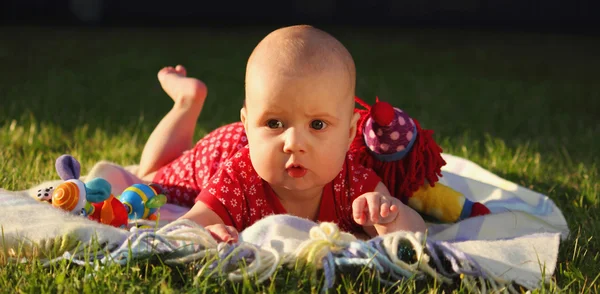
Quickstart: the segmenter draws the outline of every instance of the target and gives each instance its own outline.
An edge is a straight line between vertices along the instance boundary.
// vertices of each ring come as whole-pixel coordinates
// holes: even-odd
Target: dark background
[[[221,26],[238,25],[311,23],[311,24],[411,26],[428,27],[435,26],[486,27],[512,29],[524,29],[540,31],[564,31],[595,32],[594,27],[600,23],[599,1],[509,0],[310,0],[247,1],[227,0],[206,1],[178,0],[169,1],[140,0],[0,0],[1,15],[2,24],[55,25],[149,26],[182,25],[210,25]]]

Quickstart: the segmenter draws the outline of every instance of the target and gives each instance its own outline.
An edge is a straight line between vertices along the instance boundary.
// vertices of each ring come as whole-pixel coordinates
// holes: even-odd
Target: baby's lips
[[[294,168],[299,168],[306,169],[303,165],[299,163],[293,162],[294,163],[286,164],[285,168],[287,169]]]
[[[301,166],[297,167],[290,167],[286,169],[287,172],[289,176],[296,178],[300,178],[306,175],[307,171],[308,170]]]

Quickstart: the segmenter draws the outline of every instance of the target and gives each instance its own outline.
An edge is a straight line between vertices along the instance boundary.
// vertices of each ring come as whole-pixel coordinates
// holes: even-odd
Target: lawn
[[[598,80],[600,40],[584,36],[482,31],[330,28],[331,32],[343,42],[354,56],[357,67],[357,95],[371,102],[376,95],[393,103],[420,120],[423,127],[435,130],[435,136],[445,152],[468,158],[502,177],[549,196],[560,207],[567,218],[572,235],[562,244],[555,279],[559,287],[569,292],[600,292],[600,211],[599,207],[600,85]],[[104,159],[125,165],[137,163],[145,141],[153,128],[170,107],[171,101],[161,90],[155,74],[164,65],[185,64],[190,75],[201,78],[209,86],[209,95],[197,129],[197,138],[216,127],[238,119],[243,96],[245,62],[253,47],[273,28],[199,29],[128,29],[18,28],[2,27],[0,31],[0,60],[2,65],[0,84],[0,187],[10,190],[25,189],[44,180],[55,179],[54,160],[61,154],[70,153],[81,161],[83,175],[99,160]],[[66,262],[44,269],[38,263],[12,264],[0,270],[0,289],[12,289],[16,292],[157,292],[219,290],[282,292],[294,290],[317,291],[316,284],[300,271],[281,271],[271,284],[256,286],[250,281],[237,285],[221,280],[200,280],[200,288],[192,283],[195,273],[192,268],[170,268],[156,263],[140,262],[127,267],[109,267],[96,273],[95,279],[87,279],[93,267],[77,267]],[[337,289],[343,292],[367,290],[378,292],[383,289],[370,274],[346,275]],[[419,290],[437,287],[406,281],[398,289]]]

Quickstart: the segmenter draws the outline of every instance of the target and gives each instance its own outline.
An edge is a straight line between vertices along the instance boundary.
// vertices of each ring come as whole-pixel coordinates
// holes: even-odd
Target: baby
[[[163,89],[176,103],[152,133],[143,151],[138,176],[142,179],[164,185],[170,202],[193,207],[182,218],[190,219],[202,225],[220,241],[236,241],[239,232],[269,214],[289,214],[317,221],[328,221],[337,223],[341,229],[362,237],[371,237],[399,230],[425,231],[425,223],[419,214],[390,195],[389,191],[373,171],[362,166],[347,152],[357,132],[358,113],[354,112],[355,83],[356,75],[353,59],[344,46],[332,36],[311,26],[302,25],[282,28],[267,35],[252,52],[247,64],[245,82],[246,99],[240,113],[241,122],[220,127],[203,138],[192,148],[194,128],[207,94],[207,87],[200,81],[186,76],[186,70],[181,66],[164,68],[157,74]]]

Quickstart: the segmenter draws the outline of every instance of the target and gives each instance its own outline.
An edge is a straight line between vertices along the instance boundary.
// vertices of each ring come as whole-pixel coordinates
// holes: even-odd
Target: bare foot
[[[160,83],[164,91],[175,101],[176,105],[187,108],[194,107],[201,108],[207,95],[207,86],[201,81],[194,78],[187,77],[186,69],[182,65],[178,65],[175,67],[166,67],[160,70],[157,75]]]

